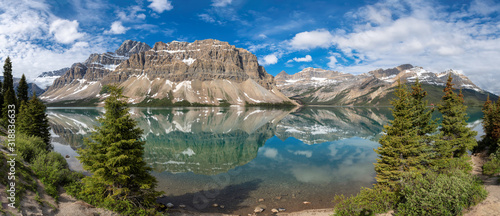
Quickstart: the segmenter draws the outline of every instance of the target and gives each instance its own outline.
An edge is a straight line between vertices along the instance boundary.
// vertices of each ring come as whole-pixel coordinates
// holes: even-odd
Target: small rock
[[[281,200],[282,197],[280,196],[276,197],[274,197],[276,198],[274,199]]]
[[[279,212],[283,212],[287,210],[283,208],[278,208],[278,209]]]
[[[64,156],[67,158],[70,158],[70,156],[68,155]]]
[[[312,203],[311,202],[305,201],[302,203],[307,205]]]
[[[181,208],[185,208],[186,206],[182,204],[180,204],[179,207]]]
[[[216,203],[212,204],[212,207],[216,207],[220,206]]]
[[[226,207],[223,205],[218,206],[222,209],[224,209]]]
[[[278,209],[274,208],[270,210],[272,211],[270,212],[277,213],[279,212]]]
[[[265,200],[262,198],[261,198],[257,201],[262,202]]]
[[[264,209],[260,207],[256,207],[254,210],[255,213],[259,213],[264,211]]]
[[[173,208],[174,206],[174,204],[170,203],[168,203],[166,204],[167,208]]]

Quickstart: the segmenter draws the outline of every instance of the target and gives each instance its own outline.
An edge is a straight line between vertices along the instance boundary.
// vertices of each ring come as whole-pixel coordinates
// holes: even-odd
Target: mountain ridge
[[[406,83],[413,83],[418,79],[424,86],[428,86],[429,92],[432,97],[431,103],[437,103],[440,92],[436,87],[445,85],[449,75],[451,75],[456,89],[462,89],[472,99],[468,104],[479,105],[480,101],[485,101],[488,93],[494,98],[499,97],[482,89],[477,86],[466,76],[457,71],[451,69],[440,73],[435,73],[418,66],[414,66],[410,64],[404,64],[393,68],[383,69],[378,69],[357,75],[315,68],[307,68],[297,73],[290,75],[283,71],[278,74],[275,78],[278,89],[287,96],[301,101],[306,104],[315,105],[339,105],[344,106],[389,105],[389,99],[392,98],[392,92],[399,79]]]
[[[103,99],[108,96],[101,91],[102,87],[109,84],[116,83],[123,87],[124,95],[129,98],[128,103],[135,104],[141,103],[146,104],[153,100],[167,100],[174,103],[186,102],[212,106],[227,103],[240,106],[264,103],[268,104],[295,103],[278,91],[274,83],[274,77],[266,72],[263,66],[258,65],[257,57],[248,51],[225,42],[210,39],[191,42],[193,43],[173,41],[169,43],[157,42],[152,48],[146,45],[141,45],[137,49],[138,42],[126,40],[115,53],[93,54],[84,62],[75,64],[63,75],[55,80],[53,84],[41,98],[48,103],[83,100],[94,101]]]

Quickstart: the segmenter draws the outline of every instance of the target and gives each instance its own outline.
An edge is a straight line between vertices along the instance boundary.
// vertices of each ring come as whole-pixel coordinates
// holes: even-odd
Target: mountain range
[[[225,103],[242,106],[248,104],[271,103],[294,103],[276,88],[273,76],[267,73],[264,68],[258,64],[257,57],[247,50],[230,45],[226,42],[208,39],[191,43],[174,41],[169,43],[157,42],[153,48],[144,43],[127,40],[114,52],[99,54],[93,54],[84,62],[75,64],[54,82],[42,96],[42,100],[52,104],[67,105],[82,103],[95,103],[108,96],[105,92],[101,91],[105,85],[117,83],[123,88],[124,95],[128,97],[128,102],[132,104],[146,104],[161,101],[165,104],[185,104],[218,105]]]
[[[469,78],[457,71],[451,70],[435,73],[421,67],[405,64],[389,69],[379,69],[358,75],[316,68],[307,68],[291,76],[284,71],[274,77],[266,72],[263,66],[259,65],[256,56],[248,51],[218,40],[208,39],[190,43],[174,41],[169,43],[157,42],[153,47],[141,42],[126,40],[116,51],[90,55],[86,61],[74,64],[70,67],[55,71],[45,72],[35,79],[38,83],[48,83],[54,81],[40,98],[52,106],[98,106],[108,95],[105,86],[111,84],[119,84],[123,89],[124,95],[128,97],[128,103],[138,106],[184,106],[188,105],[209,106],[232,105],[244,106],[250,104],[290,104],[356,106],[388,106],[398,80],[408,84],[414,82],[418,78],[429,95],[430,104],[437,104],[442,96],[442,89],[450,75],[456,88],[461,89],[469,105],[482,105],[489,93],[494,101],[498,96],[487,92],[475,85]]]
[[[495,95],[485,91],[474,84],[469,78],[455,70],[450,70],[438,73],[435,73],[420,67],[409,64],[404,64],[394,68],[386,69],[379,69],[358,75],[315,68],[307,68],[295,74],[290,75],[283,71],[278,74],[275,78],[277,85],[281,92],[290,97],[309,105],[331,105],[354,106],[364,106],[369,105],[386,106],[390,105],[390,100],[393,96],[392,92],[397,85],[400,79],[402,83],[409,84],[414,83],[417,79],[422,83],[423,87],[428,93],[428,99],[431,104],[437,104],[443,95],[442,91],[450,75],[453,79],[454,88],[461,89],[468,105],[481,105],[486,100],[488,93],[493,101],[499,98]]]

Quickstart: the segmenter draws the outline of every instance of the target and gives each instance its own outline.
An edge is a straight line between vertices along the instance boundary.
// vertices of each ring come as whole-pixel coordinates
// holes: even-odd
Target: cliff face
[[[446,82],[450,74],[453,79],[455,89],[463,89],[465,94],[474,105],[485,99],[487,93],[473,83],[470,79],[456,71],[450,70],[439,73],[434,73],[421,67],[415,67],[409,64],[405,64],[394,68],[384,69],[379,69],[358,75],[347,74],[338,72],[311,68],[307,68],[300,72],[293,75],[282,72],[276,76],[275,80],[279,89],[287,96],[302,100],[305,104],[338,105],[388,105],[394,88],[399,80],[405,83],[413,83],[418,79],[429,93],[429,99],[431,103],[437,103],[442,96],[442,89]]]
[[[130,98],[129,103],[139,103],[146,99],[168,99],[173,102],[186,101],[212,105],[216,105],[223,101],[227,101],[232,104],[244,105],[246,103],[278,103],[290,100],[276,89],[273,76],[267,73],[263,67],[258,64],[256,56],[244,49],[238,48],[225,42],[209,39],[191,43],[174,41],[169,43],[157,42],[152,49],[143,45],[138,46],[126,41],[115,53],[95,54],[91,55],[87,61],[73,65],[67,73],[55,81],[43,98],[45,100],[51,102],[66,100],[75,100],[92,97],[102,97],[99,92],[103,85],[117,83],[124,88],[124,94]]]

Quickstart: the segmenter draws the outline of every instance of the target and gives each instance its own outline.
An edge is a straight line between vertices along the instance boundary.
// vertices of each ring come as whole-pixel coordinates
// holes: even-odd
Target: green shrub
[[[376,187],[372,189],[368,188],[362,188],[359,194],[346,198],[342,195],[336,196],[334,202],[338,202],[335,208],[335,215],[345,216],[366,215],[372,215],[389,211],[398,203],[399,197],[396,193],[384,189],[382,188]]]
[[[46,154],[40,154],[34,161],[33,159],[32,168],[35,173],[39,178],[45,186],[46,192],[57,200],[58,196],[57,186],[61,185],[62,186],[67,184],[72,181],[72,171],[69,170],[68,165],[64,157],[60,154],[56,152],[50,152]]]
[[[29,163],[31,163],[38,155],[45,154],[51,149],[51,146],[47,146],[47,145],[43,140],[42,138],[31,136],[26,135],[21,133],[17,133],[16,136],[16,151],[19,156],[25,161]]]
[[[489,162],[488,160],[483,166],[483,174],[488,175],[493,175],[499,173],[500,173],[500,154],[498,154],[492,153],[489,158]]]
[[[451,171],[460,170],[466,173],[471,172],[473,168],[469,156],[461,156],[463,157],[449,158],[444,158],[437,161],[435,166],[431,167],[434,168],[432,169],[440,173],[447,173]]]
[[[482,186],[477,177],[459,170],[453,170],[446,174],[439,174],[432,172],[427,173],[414,178],[408,177],[404,177],[402,183],[402,192],[401,190],[402,199],[397,208],[395,215],[461,215],[463,210],[478,203],[487,196],[487,192]]]

